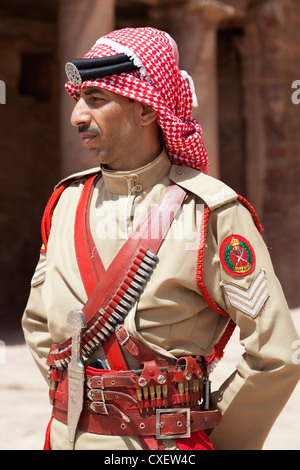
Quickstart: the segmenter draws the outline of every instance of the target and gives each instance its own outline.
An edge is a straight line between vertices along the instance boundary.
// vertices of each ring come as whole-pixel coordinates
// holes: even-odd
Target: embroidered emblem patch
[[[220,285],[223,286],[226,293],[228,297],[230,304],[238,309],[254,318],[257,316],[269,296],[269,291],[265,274],[265,270],[261,270],[247,290],[234,284],[226,282],[221,282]]]
[[[245,238],[240,235],[232,234],[224,239],[221,245],[219,254],[221,263],[225,271],[234,276],[241,277],[249,274],[253,271],[255,264],[255,254],[253,249],[251,245]]]

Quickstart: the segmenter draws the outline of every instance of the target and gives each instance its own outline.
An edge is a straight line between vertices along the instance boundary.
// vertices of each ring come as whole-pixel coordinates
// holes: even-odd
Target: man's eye
[[[93,99],[98,101],[102,101],[103,99],[103,98],[97,95],[92,96]]]

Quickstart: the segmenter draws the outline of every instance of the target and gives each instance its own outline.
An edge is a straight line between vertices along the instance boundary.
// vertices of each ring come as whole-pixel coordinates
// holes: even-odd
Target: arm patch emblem
[[[232,234],[224,239],[220,246],[219,255],[222,266],[225,271],[234,276],[239,277],[245,276],[249,274],[253,271],[255,264],[255,254],[253,249],[251,245],[248,240],[241,236],[236,234]]]

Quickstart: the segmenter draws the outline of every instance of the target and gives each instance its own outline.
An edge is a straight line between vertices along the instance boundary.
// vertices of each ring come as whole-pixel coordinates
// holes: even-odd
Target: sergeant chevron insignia
[[[34,274],[31,281],[31,286],[33,287],[39,284],[44,281],[45,277],[46,269],[46,261],[42,261],[41,263],[40,261],[36,267]]]
[[[235,307],[254,318],[257,316],[269,296],[269,291],[266,278],[265,271],[262,269],[251,284],[248,289],[241,288],[234,284],[227,282],[222,281],[220,284],[224,289],[227,295],[231,305]]]

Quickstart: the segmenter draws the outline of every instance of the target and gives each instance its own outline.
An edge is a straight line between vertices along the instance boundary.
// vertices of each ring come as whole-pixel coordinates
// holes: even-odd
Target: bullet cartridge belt
[[[201,405],[203,393],[203,377],[194,375],[187,379],[185,370],[176,370],[175,365],[167,368],[162,368],[161,373],[165,380],[160,379],[163,383],[152,380],[142,387],[140,381],[141,376],[140,371],[119,371],[101,370],[86,366],[85,400],[78,426],[81,430],[99,434],[118,435],[153,435],[162,438],[188,437],[192,431],[215,427],[221,418],[218,411],[201,410]],[[54,368],[50,373],[51,384],[50,397],[53,404],[53,416],[61,422],[67,423],[68,390],[68,378],[67,371],[60,371]],[[52,386],[56,381],[57,387]]]
[[[122,371],[100,370],[87,366],[86,371],[85,398],[85,408],[97,412],[101,409],[100,402],[108,402],[112,401],[116,404],[120,405],[120,409],[125,410],[137,408],[139,411],[164,407],[175,406],[184,404],[189,406],[200,404],[203,394],[203,379],[202,372],[197,375],[191,375],[187,380],[185,371],[172,366],[159,368],[161,373],[148,382],[142,375],[142,370],[138,371]],[[54,369],[49,371],[50,384],[50,397],[52,401],[67,403],[67,389],[65,385],[67,381],[67,371],[61,371]]]
[[[138,300],[158,261],[158,257],[148,249],[141,247],[129,270],[115,293],[106,306],[101,307],[88,323],[87,328],[83,333],[82,338],[82,355],[87,358],[104,342],[113,334],[117,325],[121,323]],[[71,354],[71,348],[70,341],[61,345],[55,345],[50,349],[49,357],[52,363],[60,370],[67,368]]]

